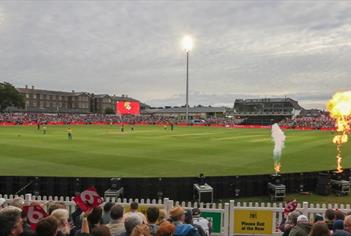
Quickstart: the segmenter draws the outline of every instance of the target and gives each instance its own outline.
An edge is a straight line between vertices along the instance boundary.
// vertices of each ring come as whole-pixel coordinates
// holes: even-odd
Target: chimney
[[[32,90],[34,90],[34,86],[30,86],[32,87]]]
[[[25,85],[25,89],[27,90],[28,89],[28,85]]]
[[[72,93],[75,93],[75,90],[72,90]]]

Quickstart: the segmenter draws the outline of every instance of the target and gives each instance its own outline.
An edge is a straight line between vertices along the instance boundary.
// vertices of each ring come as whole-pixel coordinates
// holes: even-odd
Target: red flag
[[[291,212],[292,212],[296,209],[298,204],[296,200],[291,200],[293,201],[288,202],[285,207],[284,210],[284,214],[286,215]]]
[[[95,187],[90,187],[79,195],[74,197],[73,200],[77,205],[83,212],[87,212],[103,203],[103,200],[96,191]]]
[[[23,210],[27,216],[27,219],[30,224],[33,231],[34,231],[38,222],[42,219],[48,216],[48,215],[45,211],[40,205],[36,204],[35,205],[25,206],[24,205]]]
[[[140,114],[140,103],[138,102],[120,101],[119,100],[116,104],[116,109],[115,109],[117,114],[129,114],[136,115]]]

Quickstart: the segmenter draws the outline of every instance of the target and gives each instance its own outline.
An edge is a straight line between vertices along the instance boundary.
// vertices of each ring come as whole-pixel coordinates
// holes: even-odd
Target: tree
[[[114,114],[115,113],[113,109],[109,107],[105,108],[105,112],[104,110],[105,114]]]
[[[4,83],[0,83],[0,112],[4,111],[6,108],[12,106],[20,108],[24,108],[25,106],[24,98],[23,95],[18,92],[14,86],[9,83],[5,82]]]

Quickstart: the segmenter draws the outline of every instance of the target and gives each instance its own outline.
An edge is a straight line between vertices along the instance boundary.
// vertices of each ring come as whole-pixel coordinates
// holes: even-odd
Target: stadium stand
[[[297,101],[289,98],[266,98],[262,99],[236,99],[234,103],[234,116],[240,119],[244,119],[242,124],[257,125],[270,125],[274,123],[277,123],[284,119],[293,117],[299,114],[304,109],[299,105]]]
[[[43,124],[117,124],[121,123],[132,124],[148,124],[152,125],[159,124],[167,124],[171,123],[176,124],[184,124],[184,120],[173,117],[157,115],[124,116],[104,114],[83,114],[61,113],[0,113],[0,125],[12,124],[13,125],[33,125],[38,123]],[[317,116],[303,116],[289,117],[279,121],[279,125],[284,128],[297,129],[302,129],[306,128],[313,129],[333,129],[335,125],[335,122],[328,114],[324,113]],[[276,120],[268,118],[264,118],[264,119],[252,117],[251,118],[235,116],[236,117],[210,117],[206,119],[201,119],[205,122],[199,125],[208,126],[213,125],[235,127],[242,124],[243,126],[257,123],[267,125]]]

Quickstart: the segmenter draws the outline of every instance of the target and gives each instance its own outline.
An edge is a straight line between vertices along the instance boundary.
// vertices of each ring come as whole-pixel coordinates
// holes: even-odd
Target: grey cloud
[[[2,79],[20,86],[31,83],[37,87],[50,89],[90,91],[97,93],[128,94],[153,105],[171,105],[182,104],[184,100],[182,94],[185,89],[185,56],[180,45],[181,37],[185,34],[191,34],[196,40],[190,59],[190,78],[191,104],[232,104],[236,96],[245,97],[268,97],[290,95],[307,105],[322,107],[325,100],[336,91],[350,89],[349,77],[350,75],[351,45],[349,41],[351,34],[351,6],[348,2],[260,1],[46,1],[7,2],[3,0],[0,4],[0,69],[2,73]]]

